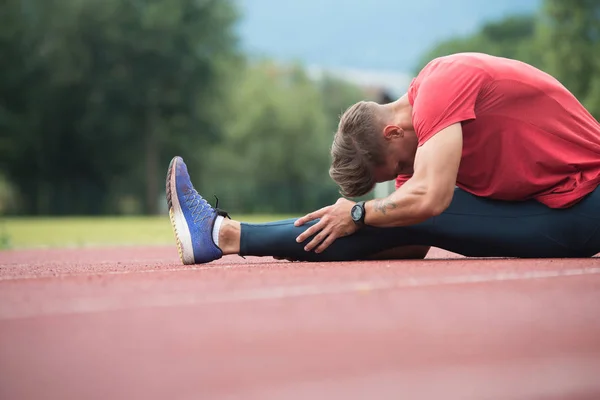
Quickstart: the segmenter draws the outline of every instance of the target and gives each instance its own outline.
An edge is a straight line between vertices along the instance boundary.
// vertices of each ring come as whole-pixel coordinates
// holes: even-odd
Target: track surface
[[[465,259],[434,250],[427,260],[411,261],[336,263],[292,263],[260,258],[227,257],[214,264],[191,267],[180,266],[174,246],[165,248],[138,248],[14,251],[0,253],[0,399],[312,399],[600,399],[600,259],[542,260]]]

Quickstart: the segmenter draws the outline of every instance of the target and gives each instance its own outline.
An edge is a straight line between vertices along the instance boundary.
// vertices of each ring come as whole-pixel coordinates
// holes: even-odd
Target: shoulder
[[[472,88],[480,87],[493,79],[492,73],[494,57],[479,53],[457,53],[450,55],[436,58],[430,61],[417,75],[412,81],[408,88],[409,100],[413,105],[419,94],[428,92],[437,97],[443,92],[447,92],[462,91],[465,85]]]
[[[436,58],[430,61],[417,75],[416,80],[423,81],[434,79],[439,80],[446,80],[451,81],[457,77],[466,76],[486,76],[491,77],[493,72],[494,65],[497,61],[495,57],[480,53],[457,53],[446,56]]]
[[[462,53],[435,59],[430,62],[412,82],[408,91],[408,100],[412,107],[412,123],[421,145],[438,132],[451,125],[476,118],[475,108],[480,95],[493,80],[493,66],[485,67],[490,63],[490,59],[473,53]]]

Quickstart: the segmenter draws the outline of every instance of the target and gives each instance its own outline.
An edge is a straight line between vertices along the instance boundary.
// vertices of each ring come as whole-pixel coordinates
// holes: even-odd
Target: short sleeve
[[[411,175],[399,175],[396,177],[395,184],[396,190],[398,189],[412,177]]]
[[[427,73],[421,80],[418,86],[413,92],[412,100],[413,110],[413,123],[420,147],[438,132],[451,125],[476,118],[475,111],[476,101],[481,89],[489,81],[490,77],[484,70],[462,63],[453,62],[437,65],[435,69]]]

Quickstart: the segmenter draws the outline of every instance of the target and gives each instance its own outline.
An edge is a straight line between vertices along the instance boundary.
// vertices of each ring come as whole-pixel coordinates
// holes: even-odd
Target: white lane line
[[[41,302],[24,306],[21,302],[14,305],[0,303],[0,320],[42,316],[82,313],[89,313],[130,309],[220,304],[229,303],[274,300],[303,297],[366,292],[406,288],[515,281],[568,277],[600,274],[600,268],[583,268],[579,269],[496,273],[492,274],[462,275],[439,277],[419,277],[396,280],[367,280],[336,284],[314,285],[279,286],[214,293],[186,292],[143,294],[138,296],[104,293],[105,297],[56,298],[46,298]]]

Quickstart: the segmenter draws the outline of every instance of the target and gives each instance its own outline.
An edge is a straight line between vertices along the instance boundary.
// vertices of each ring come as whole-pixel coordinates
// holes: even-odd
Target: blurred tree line
[[[233,29],[239,17],[233,0],[5,0],[0,9],[0,175],[0,207],[12,198],[8,212],[26,214],[75,214],[158,213],[164,205],[164,178],[169,160],[175,155],[184,156],[195,184],[204,196],[218,195],[224,208],[237,212],[306,212],[334,201],[338,196],[337,189],[328,176],[329,148],[339,115],[348,106],[366,95],[358,88],[330,77],[319,80],[310,79],[301,65],[281,66],[266,60],[250,60],[240,49]],[[476,34],[443,42],[425,54],[419,68],[434,57],[460,51],[479,51],[524,60],[555,75],[584,102],[597,118],[600,114],[600,43],[600,3],[595,0],[546,0],[538,15],[514,16],[486,24]]]
[[[240,211],[274,211],[287,212],[305,210],[337,197],[337,190],[327,177],[328,147],[340,111],[363,96],[357,88],[330,78],[314,83],[299,66],[285,70],[267,62],[251,62],[240,52],[233,28],[239,16],[232,0],[5,0],[0,15],[0,171],[16,195],[8,212],[44,215],[126,213],[158,213],[164,205],[164,183],[167,164],[174,155],[183,156],[201,193],[218,194],[229,209]],[[8,190],[5,182],[0,187],[6,200]]]
[[[415,72],[421,69],[427,62],[436,57],[458,52],[482,52],[523,61],[533,65],[553,75],[575,95],[598,120],[600,116],[600,42],[600,0],[545,0],[539,12],[533,15],[519,15],[509,16],[504,19],[487,23],[477,32],[470,36],[454,38],[440,43],[425,53],[417,66]]]

